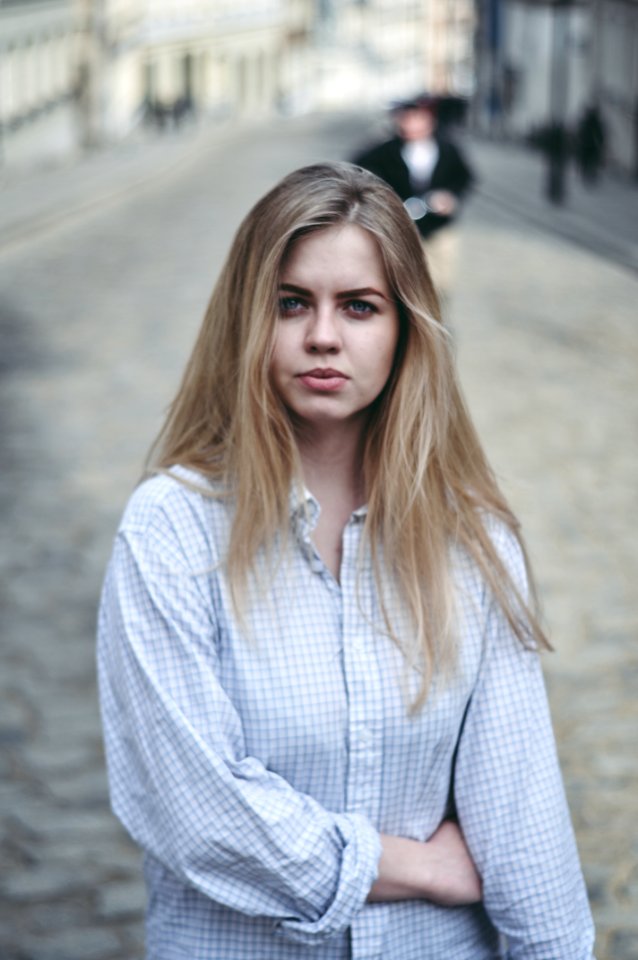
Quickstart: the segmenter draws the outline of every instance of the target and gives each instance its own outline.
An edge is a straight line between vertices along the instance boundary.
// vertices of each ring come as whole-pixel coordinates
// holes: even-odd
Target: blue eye
[[[279,310],[281,315],[285,316],[297,313],[304,308],[305,304],[297,297],[292,296],[288,297],[283,297],[279,299]]]
[[[366,301],[360,300],[353,300],[348,302],[347,307],[352,313],[358,316],[366,316],[372,313],[376,312],[376,307],[372,304]]]

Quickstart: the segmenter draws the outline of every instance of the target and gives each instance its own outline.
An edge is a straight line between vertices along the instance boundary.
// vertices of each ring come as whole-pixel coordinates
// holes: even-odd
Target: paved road
[[[250,132],[237,130],[217,146],[207,141],[187,163],[150,164],[147,177],[137,177],[134,190],[114,189],[120,201],[96,207],[90,177],[65,188],[77,211],[68,225],[18,233],[0,256],[0,412],[2,471],[0,506],[7,521],[0,549],[3,672],[0,678],[0,847],[3,864],[0,886],[0,957],[4,960],[135,960],[142,956],[142,908],[138,855],[108,812],[93,667],[94,612],[103,569],[118,516],[179,376],[230,235],[244,211],[285,171],[312,159],[343,155],[366,134],[364,122],[309,119]],[[634,313],[638,284],[634,274],[538,231],[510,208],[500,209],[484,190],[468,208],[464,226],[464,264],[451,313],[466,388],[486,443],[528,533],[558,653],[548,660],[548,676],[567,786],[599,929],[598,960],[634,960],[638,955],[638,765],[635,748],[638,672],[635,598],[636,548],[632,530],[637,484],[635,375],[638,339]],[[121,177],[121,161],[105,159],[103,176]],[[49,173],[39,189],[55,189],[55,177]]]
[[[462,374],[471,406],[497,472],[523,523],[535,564],[547,621],[557,652],[545,659],[560,754],[598,930],[597,960],[636,960],[638,956],[638,663],[637,543],[633,527],[638,505],[638,401],[635,388],[638,365],[637,276],[528,226],[477,198],[464,226],[464,276],[453,307]]]

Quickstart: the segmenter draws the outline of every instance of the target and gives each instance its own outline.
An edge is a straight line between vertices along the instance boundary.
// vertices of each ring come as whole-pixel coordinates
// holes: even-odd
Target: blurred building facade
[[[188,116],[264,116],[278,108],[290,93],[309,84],[308,52],[315,20],[315,0],[3,0],[0,4],[0,119],[4,161],[68,152],[80,146],[95,146],[125,137],[146,120],[161,126],[180,123]]]
[[[425,69],[425,86],[428,91],[439,95],[468,97],[473,94],[475,86],[474,39],[477,19],[474,0],[442,0],[426,4]]]
[[[214,117],[267,116],[275,110],[297,112],[310,109],[371,108],[422,91],[467,96],[473,91],[474,63],[475,0],[0,0],[0,116],[5,163],[18,156],[62,152],[77,146],[89,147],[125,137],[146,121],[161,127],[179,125],[187,116]]]
[[[598,0],[594,5],[592,24],[592,99],[598,102],[607,127],[611,159],[638,180],[638,0]]]
[[[5,163],[61,153],[126,137],[146,120],[160,127],[179,124],[187,117],[267,116],[277,110],[293,112],[346,107],[371,108],[419,91],[473,99],[474,125],[497,136],[523,137],[554,121],[572,127],[588,104],[598,104],[608,133],[608,157],[617,167],[638,176],[638,0],[0,0],[0,160]]]
[[[338,106],[346,103],[372,107],[389,100],[412,95],[420,91],[467,96],[473,92],[475,11],[475,0],[319,0],[315,55],[317,63],[315,97],[320,106]]]
[[[597,105],[607,129],[608,159],[618,168],[638,176],[638,0],[477,0],[477,93],[474,106],[474,115],[477,126],[496,135],[523,137],[551,123],[559,123],[572,130],[588,105]]]
[[[80,31],[73,0],[5,0],[0,6],[0,155],[4,162],[8,157],[21,159],[38,152],[39,144],[46,138],[49,153],[64,154],[74,147],[78,135],[75,106],[77,86],[77,66],[81,44]]]
[[[122,137],[142,119],[149,117],[159,125],[179,122],[188,114],[223,116],[266,115],[276,109],[288,85],[303,82],[299,75],[303,61],[302,52],[309,42],[312,19],[312,0],[79,0],[83,5],[89,76],[93,76],[100,99],[89,97],[88,110],[96,133],[107,140]]]

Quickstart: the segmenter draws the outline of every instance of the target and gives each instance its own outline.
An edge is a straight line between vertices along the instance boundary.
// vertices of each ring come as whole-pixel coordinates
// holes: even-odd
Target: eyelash
[[[280,315],[284,317],[290,317],[299,315],[301,311],[307,308],[307,302],[298,297],[291,296],[279,298],[279,307]],[[353,315],[359,319],[378,312],[378,308],[373,304],[367,301],[359,299],[344,301],[343,307]]]
[[[357,314],[364,315],[378,312],[376,306],[369,302],[364,300],[353,300],[348,302],[347,306]],[[366,310],[354,310],[354,306],[364,307]]]
[[[282,317],[296,315],[299,311],[305,307],[305,303],[298,298],[299,297],[281,297],[279,300],[279,311]]]

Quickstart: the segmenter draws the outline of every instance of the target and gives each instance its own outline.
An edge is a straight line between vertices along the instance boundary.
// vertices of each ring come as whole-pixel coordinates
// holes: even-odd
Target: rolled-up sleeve
[[[593,953],[593,926],[561,776],[538,653],[523,649],[495,602],[488,613],[483,663],[469,706],[458,750],[455,777],[455,798],[459,820],[483,881],[484,905],[495,927],[507,937],[510,960],[590,960]],[[523,561],[514,538],[501,538],[501,554],[524,596],[527,588]]]
[[[243,913],[271,919],[285,937],[310,944],[345,930],[360,910],[376,876],[380,849],[379,835],[363,815],[331,813],[246,753],[240,715],[218,680],[217,626],[210,588],[210,574],[196,570],[179,533],[158,508],[151,520],[138,527],[130,523],[119,532],[105,582],[99,616],[98,659],[102,713],[113,809],[135,840],[184,882],[216,902]]]

